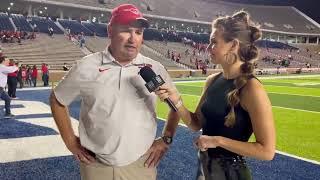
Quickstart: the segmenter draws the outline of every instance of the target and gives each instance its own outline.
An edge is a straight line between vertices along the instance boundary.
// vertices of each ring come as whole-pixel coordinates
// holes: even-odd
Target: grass
[[[277,141],[276,146],[277,150],[302,157],[318,161],[320,161],[320,132],[320,76],[310,78],[306,77],[298,78],[265,79],[261,80],[267,91],[273,106],[273,111],[277,134],[276,135]],[[199,100],[204,82],[185,82],[176,84],[176,85],[183,98],[185,106],[194,111]],[[169,109],[165,103],[160,103],[159,101],[157,109],[157,116],[165,119]],[[252,136],[251,140],[255,138]]]

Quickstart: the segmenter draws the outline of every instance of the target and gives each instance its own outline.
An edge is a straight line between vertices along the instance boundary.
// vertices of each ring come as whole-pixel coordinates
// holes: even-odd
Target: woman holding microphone
[[[210,55],[212,63],[221,65],[223,69],[222,73],[209,76],[206,81],[205,86],[198,105],[195,112],[190,112],[184,105],[179,93],[174,89],[162,86],[156,93],[162,101],[169,97],[178,108],[179,115],[187,126],[194,131],[198,131],[202,128],[202,135],[197,139],[195,143],[199,149],[199,167],[198,180],[223,180],[252,179],[251,173],[243,157],[249,157],[264,160],[272,160],[275,153],[275,130],[271,104],[266,92],[260,82],[253,74],[253,61],[258,58],[258,49],[253,43],[262,36],[260,29],[253,25],[247,12],[241,11],[231,16],[222,17],[215,20],[212,26],[212,32],[207,50]],[[248,142],[248,141],[253,132],[255,136],[255,142]]]

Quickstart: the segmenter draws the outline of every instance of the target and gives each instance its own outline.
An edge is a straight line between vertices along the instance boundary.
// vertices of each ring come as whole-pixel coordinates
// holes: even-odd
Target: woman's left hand
[[[205,151],[209,148],[215,148],[219,146],[218,139],[220,137],[216,136],[213,136],[201,135],[195,140],[195,144],[200,150],[201,151]]]

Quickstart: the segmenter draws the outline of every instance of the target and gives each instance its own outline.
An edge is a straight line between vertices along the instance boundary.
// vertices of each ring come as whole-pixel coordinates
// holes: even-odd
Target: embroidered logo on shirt
[[[108,70],[112,68],[104,68],[106,69],[99,68],[99,72],[103,72]]]
[[[151,68],[152,68],[152,64],[148,64],[144,63],[142,64],[136,64],[134,65],[139,67],[137,68],[141,68],[140,69],[146,66],[150,67]]]

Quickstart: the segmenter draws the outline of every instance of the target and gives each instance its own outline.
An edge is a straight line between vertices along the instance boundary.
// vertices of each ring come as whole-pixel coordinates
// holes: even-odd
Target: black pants
[[[22,78],[20,77],[18,77],[17,80],[21,89],[22,88],[24,87],[24,83]]]
[[[36,78],[32,77],[32,82],[34,87],[36,87],[37,82],[37,78],[35,77]]]
[[[213,158],[209,157],[207,152],[199,152],[199,168],[197,178],[197,180],[252,180],[252,178],[250,170],[247,165],[244,158],[239,156],[235,157],[224,157],[222,156]]]
[[[8,86],[8,95],[13,98],[17,97],[16,96],[17,81],[17,77],[14,77],[8,76],[8,82],[7,80]]]
[[[49,84],[49,75],[47,74],[43,74],[42,77],[43,83],[44,81],[44,86],[48,86]]]

